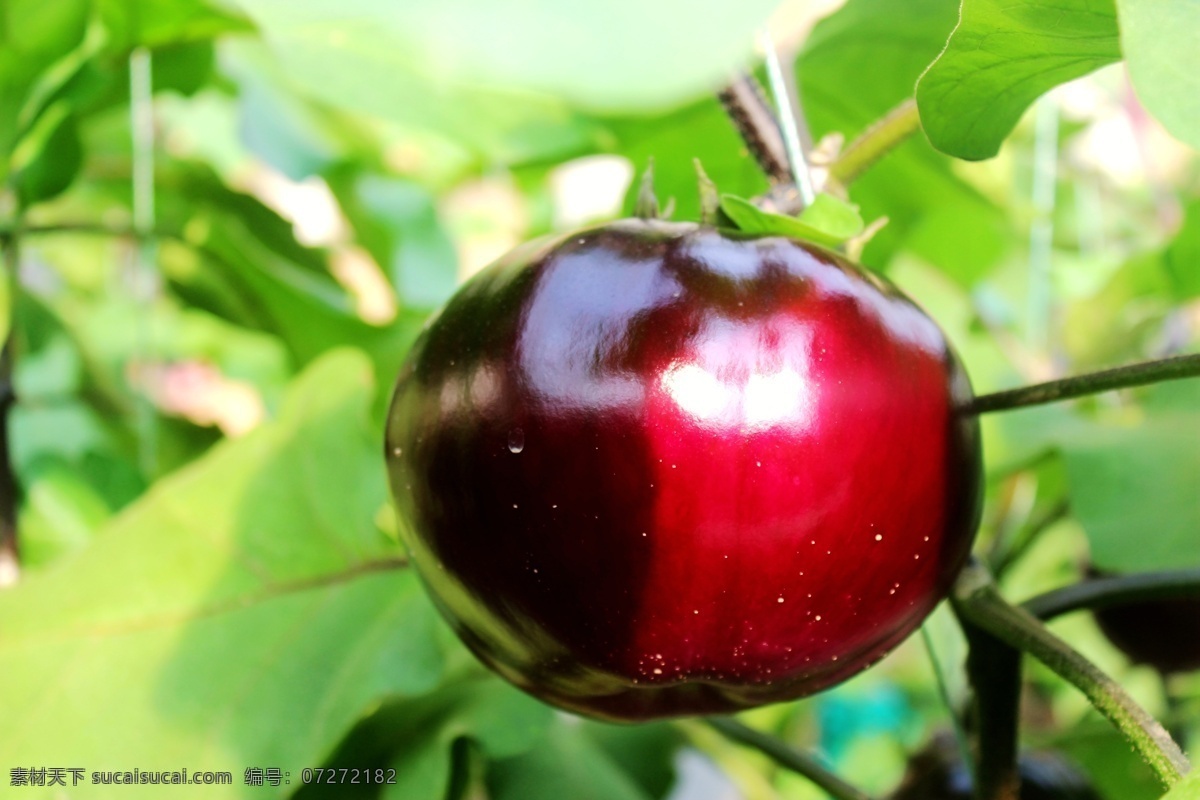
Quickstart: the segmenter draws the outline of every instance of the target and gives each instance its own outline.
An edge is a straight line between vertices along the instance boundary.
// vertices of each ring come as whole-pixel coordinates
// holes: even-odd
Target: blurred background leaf
[[[89,10],[87,0],[51,0],[47,4],[36,0],[13,0],[0,9],[0,151],[7,156],[0,160],[0,180],[7,180],[7,173],[13,168],[12,159],[21,140],[34,124],[38,115],[38,83],[48,69],[82,43],[86,28]]]
[[[1076,437],[1068,437],[1063,445],[1073,511],[1088,535],[1093,560],[1099,568],[1124,572],[1179,569],[1200,566],[1200,497],[1195,479],[1200,475],[1200,449],[1196,441],[1200,434],[1200,415],[1178,411],[1136,425],[1102,428],[1095,426]]]
[[[576,7],[567,15],[553,0],[536,0],[515,5],[499,5],[473,0],[453,0],[437,4],[401,4],[364,0],[351,4],[321,0],[300,5],[274,0],[239,0],[293,74],[315,92],[351,106],[367,103],[371,109],[458,133],[472,122],[473,112],[488,108],[483,120],[502,121],[502,105],[554,108],[540,100],[553,95],[578,106],[608,109],[658,107],[712,89],[747,58],[751,38],[777,4],[774,0],[756,0],[738,5],[707,4],[699,14],[694,5],[673,0],[649,4],[628,0]],[[360,79],[371,74],[388,77],[382,81]]]
[[[1175,136],[1194,147],[1200,147],[1200,54],[1195,46],[1194,32],[1200,27],[1200,7],[1185,0],[1117,0],[1120,15],[1121,47],[1129,67],[1130,78],[1141,100],[1152,114]]]
[[[15,763],[137,764],[140,769],[170,769],[186,760],[197,769],[236,764],[284,765],[295,773],[327,756],[351,724],[384,696],[421,694],[438,684],[444,658],[432,609],[398,553],[371,521],[384,498],[382,475],[375,465],[375,445],[364,424],[372,393],[370,369],[362,356],[344,352],[322,359],[296,380],[277,421],[190,464],[112,521],[92,544],[54,570],[0,596],[0,657],[5,673],[0,705],[6,710],[3,751]],[[255,793],[238,781],[224,796]],[[94,736],[101,725],[111,733]]]

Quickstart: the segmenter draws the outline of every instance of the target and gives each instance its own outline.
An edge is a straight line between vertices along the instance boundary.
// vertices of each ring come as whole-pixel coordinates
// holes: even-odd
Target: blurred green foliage
[[[0,591],[0,766],[233,770],[234,786],[155,790],[155,796],[274,797],[705,799],[732,785],[744,798],[818,798],[816,789],[692,723],[614,728],[554,713],[483,671],[433,611],[396,540],[384,489],[380,426],[393,377],[425,318],[472,271],[523,239],[629,211],[636,189],[631,178],[654,158],[657,190],[682,220],[699,217],[694,157],[724,192],[750,198],[769,189],[710,90],[746,57],[774,2],[697,7],[670,0],[652,3],[293,3],[274,0],[7,0],[0,8],[0,238],[5,240],[17,405],[8,420],[20,499],[21,581]],[[1130,360],[1196,351],[1200,333],[1200,166],[1146,114],[1194,146],[1197,108],[1194,3],[1074,2],[1022,12],[976,0],[958,0],[847,0],[803,37],[795,76],[812,136],[853,138],[915,91],[925,127],[847,189],[863,220],[888,219],[862,256],[916,297],[949,331],[980,392]],[[1001,585],[1015,600],[1077,579],[1089,558],[1115,571],[1200,565],[1200,397],[1192,381],[986,418],[988,501],[978,552],[1006,564]],[[756,711],[746,719],[801,747],[819,748],[853,782],[882,795],[899,781],[907,757],[948,722],[924,651],[911,640],[880,666],[819,698]],[[1076,694],[1046,670],[1030,669],[1024,722],[1028,744],[1052,745],[1075,756],[1110,800],[1158,797],[1154,780]],[[1200,742],[1200,679],[1175,678],[1169,706],[1153,674],[1124,662],[1084,614],[1054,626],[1175,728]],[[153,73],[154,236],[140,249],[133,224],[131,106],[130,54],[148,52]],[[1049,143],[1022,114],[1046,90],[1124,56],[1136,98],[1118,69],[1056,91],[1060,125]],[[928,624],[955,702],[965,700],[964,642],[944,609]],[[302,769],[323,766],[395,769],[396,785],[301,786]],[[251,787],[241,781],[248,766],[288,770],[291,785]],[[795,34],[815,15],[798,1],[776,15],[774,27]],[[1031,254],[1030,226],[1051,225],[1047,252]],[[1032,201],[1035,179],[1056,187],[1050,211]],[[1051,319],[1048,342],[1029,337],[1032,319]],[[77,796],[128,796],[117,787],[88,787]],[[1061,155],[1053,172],[1034,153],[1047,146]]]

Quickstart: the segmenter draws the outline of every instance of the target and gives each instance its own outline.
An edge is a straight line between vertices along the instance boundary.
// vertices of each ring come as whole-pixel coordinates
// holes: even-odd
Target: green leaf
[[[769,235],[779,235],[812,242],[829,247],[839,246],[848,239],[862,232],[864,226],[861,218],[854,207],[830,195],[819,194],[813,204],[804,210],[798,218],[764,211],[743,198],[726,194],[721,197],[721,210],[733,220],[740,230],[749,233]]]
[[[1197,46],[1197,33],[1200,29],[1200,5],[1192,0],[1117,0],[1120,22],[1120,38],[1130,77],[1138,97],[1150,112],[1176,137],[1194,147],[1200,148],[1200,50]]]
[[[215,63],[214,43],[203,41],[165,45],[152,51],[152,89],[155,94],[165,91],[172,91],[185,96],[191,96],[209,84]]]
[[[4,179],[9,168],[8,157],[17,141],[22,127],[27,127],[35,120],[22,117],[25,105],[33,89],[44,72],[78,46],[84,39],[89,9],[86,0],[7,0],[0,7],[0,155],[0,180]]]
[[[486,672],[456,641],[453,656],[467,660],[458,679],[423,697],[390,701],[357,725],[339,745],[336,753],[323,765],[332,768],[360,768],[367,764],[395,770],[395,783],[379,787],[371,796],[399,799],[447,797],[453,770],[468,748],[489,758],[512,758],[538,743],[553,717],[552,709]],[[295,800],[339,800],[352,796],[345,786],[311,784],[301,788]]]
[[[58,457],[78,463],[89,452],[101,452],[109,448],[109,437],[102,420],[92,409],[76,401],[53,403],[39,403],[35,400],[29,404],[18,404],[12,411],[11,459],[19,471],[32,468],[36,460],[48,457]]]
[[[58,330],[53,330],[45,345],[36,350],[26,349],[14,366],[17,392],[23,402],[48,400],[60,396],[73,394],[79,389],[83,366],[79,351],[65,334]]]
[[[107,48],[111,51],[123,54],[138,46],[151,48],[210,40],[224,34],[253,32],[254,28],[248,19],[202,0],[102,0],[97,0],[99,14],[108,34]]]
[[[674,0],[646,3],[635,0],[568,4],[547,0],[501,4],[480,0],[447,0],[437,3],[396,3],[385,0],[363,0],[350,6],[339,0],[310,0],[302,4],[281,0],[239,0],[283,60],[299,69],[297,79],[323,93],[335,87],[365,97],[372,84],[391,84],[394,91],[437,93],[447,106],[454,106],[457,93],[480,96],[469,86],[512,87],[508,92],[489,90],[492,97],[521,103],[536,95],[563,97],[576,105],[599,109],[652,108],[710,91],[748,58],[756,33],[777,4],[776,0],[752,0],[738,4],[708,4],[701,13],[689,2]],[[378,104],[380,114],[400,110]]]
[[[666,797],[677,781],[674,757],[686,744],[686,738],[678,726],[670,722],[650,723],[633,726],[620,726],[586,721],[583,726],[590,738],[630,777],[653,797]]]
[[[1080,766],[1092,781],[1100,797],[1124,800],[1155,800],[1161,796],[1161,785],[1152,769],[1132,752],[1127,740],[1098,713],[1089,712],[1087,716],[1051,735],[1051,740],[1044,745],[1058,751]]]
[[[174,172],[160,171],[160,226],[189,233],[181,239],[189,259],[176,252],[168,259],[175,290],[194,302],[204,302],[211,311],[237,323],[277,334],[288,348],[296,365],[302,365],[337,345],[354,345],[369,353],[388,387],[394,371],[425,316],[419,311],[404,308],[394,320],[383,326],[370,325],[357,316],[350,293],[330,274],[324,251],[297,243],[290,224],[254,197],[230,190],[211,172],[197,163],[183,163]]]
[[[490,758],[509,758],[528,751],[551,723],[552,709],[498,680],[490,680],[451,686],[420,708],[415,703],[405,710],[409,726],[407,744],[394,758],[390,765],[397,770],[397,784],[386,787],[383,800],[407,800],[411,798],[445,796],[450,777],[451,748],[459,740],[468,739]],[[432,714],[427,710],[432,706],[437,710]]]
[[[815,197],[813,203],[804,209],[798,216],[799,221],[826,234],[833,239],[845,241],[863,232],[865,226],[856,206],[831,195],[822,193]]]
[[[1101,289],[1088,296],[1086,301],[1069,306],[1064,317],[1063,338],[1069,352],[1077,354],[1078,367],[1099,366],[1141,358],[1159,335],[1157,326],[1172,312],[1170,281],[1158,252],[1135,255],[1113,272]]]
[[[12,156],[10,182],[16,190],[21,205],[26,208],[36,203],[50,199],[67,189],[82,166],[83,151],[75,119],[67,105],[61,101],[41,114],[31,130],[24,136]]]
[[[22,569],[27,570],[42,567],[65,555],[86,546],[100,526],[110,518],[111,513],[106,503],[84,476],[60,463],[21,477],[24,501],[19,522]]]
[[[400,568],[398,547],[379,533],[371,520],[386,496],[375,431],[366,429],[365,413],[373,391],[369,368],[362,355],[343,350],[316,363],[297,380],[277,421],[218,448],[168,479],[106,526],[86,549],[0,595],[0,718],[0,749],[11,764],[79,764],[103,768],[240,770],[251,765],[278,766],[293,773],[320,762],[356,720],[384,697],[419,694],[433,688],[443,671],[439,624],[412,571]],[[238,774],[232,786],[206,787],[205,797],[282,797],[287,790],[243,786]],[[195,795],[193,787],[155,789],[160,797]]]
[[[1087,532],[1093,561],[1099,568],[1123,572],[1200,566],[1200,495],[1197,491],[1197,478],[1200,474],[1200,452],[1194,432],[1200,431],[1200,413],[1165,414],[1131,427],[1090,425],[1062,438],[1061,444],[1068,475],[1071,510]]]
[[[796,69],[806,114],[815,137],[838,131],[850,139],[913,94],[918,77],[943,48],[957,17],[958,0],[907,0],[899,14],[894,0],[849,0],[840,10],[818,23],[806,41]],[[999,209],[954,174],[951,159],[935,151],[924,136],[913,136],[854,182],[849,193],[866,220],[886,216],[890,222],[865,247],[862,262],[881,268],[900,247],[912,247],[935,266],[952,274],[967,286],[994,263],[1014,237],[1010,224]],[[942,211],[934,232],[930,225],[930,213]],[[930,241],[941,244],[936,248],[924,247]]]
[[[319,36],[282,33],[276,40],[267,28],[267,43],[239,42],[233,50],[241,61],[273,63],[278,86],[289,94],[370,120],[398,123],[403,129],[435,133],[449,138],[474,156],[495,164],[516,164],[567,157],[599,148],[607,138],[602,128],[558,98],[490,84],[447,85],[443,77],[419,75],[396,61],[404,55],[390,43],[355,46],[333,46],[332,29],[323,29]],[[340,146],[321,125],[296,133],[301,145],[316,145],[314,156]],[[289,116],[306,118],[312,115],[291,108]],[[388,75],[387,80],[363,80],[363,76]]]
[[[651,796],[602,749],[588,733],[587,729],[576,719],[561,719],[545,738],[527,754],[493,763],[487,774],[488,795],[495,800],[559,800],[569,797],[573,800],[650,800]]]
[[[1193,769],[1191,773],[1187,776],[1160,800],[1200,800],[1200,770]]]
[[[1200,295],[1200,200],[1195,200],[1186,205],[1184,222],[1179,232],[1164,253],[1164,266],[1168,274],[1175,297],[1181,301]]]
[[[395,370],[425,317],[422,312],[403,310],[389,325],[378,327],[368,324],[355,315],[346,292],[324,276],[311,275],[270,247],[246,224],[223,214],[214,223],[205,237],[197,243],[208,267],[237,289],[243,297],[252,297],[261,316],[263,328],[279,335],[298,364],[305,364],[336,346],[348,344],[359,347],[371,355],[377,370]]]
[[[1030,104],[1049,89],[1121,59],[1114,0],[1060,0],[1054,3],[1011,3],[1004,0],[963,0],[958,24],[940,56],[919,79],[916,94],[924,129],[936,148],[957,157],[976,160],[993,157]]]
[[[341,162],[371,163],[379,160],[378,152],[386,146],[368,131],[363,120],[307,98],[300,87],[295,86],[286,71],[260,42],[244,40],[225,44],[222,51],[224,71],[237,80],[240,89],[237,101],[239,134],[247,149],[295,181],[323,173]]]
[[[434,198],[429,192],[411,181],[375,175],[364,175],[357,179],[350,190],[339,194],[339,198],[345,198],[344,208],[355,224],[355,230],[395,288],[402,302],[420,307],[435,308],[447,300],[456,288],[458,260],[453,241],[440,224]]]

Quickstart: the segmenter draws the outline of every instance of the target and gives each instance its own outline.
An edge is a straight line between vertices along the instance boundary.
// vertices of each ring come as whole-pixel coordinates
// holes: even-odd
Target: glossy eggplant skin
[[[891,285],[816,246],[680,223],[627,220],[519,248],[469,281],[431,322],[412,349],[397,383],[387,425],[386,457],[404,541],[433,598],[465,643],[488,665],[519,687],[561,708],[613,721],[729,711],[803,696],[840,682],[877,661],[909,634],[942,598],[969,553],[980,511],[981,459],[977,422],[960,410],[972,396],[965,374],[936,323]]]
[[[1094,616],[1099,626],[1108,639],[1135,663],[1148,665],[1165,674],[1181,673],[1200,670],[1200,599],[1176,599],[1144,602],[1095,610]]]

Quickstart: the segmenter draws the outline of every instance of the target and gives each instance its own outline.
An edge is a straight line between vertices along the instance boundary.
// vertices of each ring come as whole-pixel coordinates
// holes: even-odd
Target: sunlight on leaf
[[[961,158],[975,160],[993,157],[1029,105],[1049,89],[1087,74],[1121,58],[1117,37],[1117,20],[1113,0],[1064,0],[1052,4],[1030,3],[1013,4],[999,0],[963,0],[959,22],[942,53],[918,81],[916,95],[926,133],[937,149]]]
[[[1176,137],[1191,146],[1200,148],[1200,48],[1196,45],[1200,30],[1200,4],[1192,0],[1117,0],[1120,17],[1121,43],[1135,91],[1148,110]]]
[[[386,493],[375,439],[364,422],[374,387],[363,355],[342,350],[320,359],[296,380],[278,419],[240,440],[228,442],[162,482],[99,532],[90,546],[0,596],[0,669],[6,677],[0,687],[0,749],[12,764],[64,763],[149,769],[239,770],[247,765],[273,765],[294,771],[318,764],[359,717],[385,696],[420,694],[432,688],[441,675],[443,657],[435,614],[397,548],[372,523]],[[208,797],[263,796],[243,785],[239,771],[232,787],[209,787]],[[163,786],[158,796],[175,796]]]
[[[721,197],[721,208],[737,225],[743,232],[766,235],[773,234],[816,243],[828,247],[836,247],[863,231],[864,224],[855,206],[826,194],[818,195],[812,204],[797,217],[793,217],[764,211],[745,199],[728,194]]]

